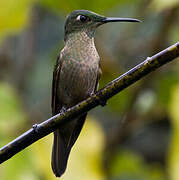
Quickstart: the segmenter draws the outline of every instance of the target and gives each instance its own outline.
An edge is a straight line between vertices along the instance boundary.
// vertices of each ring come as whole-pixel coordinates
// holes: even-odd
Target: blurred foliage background
[[[98,50],[101,57],[103,74],[100,83],[101,88],[107,83],[145,59],[146,57],[151,56],[179,40],[179,0],[97,0],[84,1],[78,0],[0,0],[0,126],[0,143],[1,147],[30,128],[33,124],[41,122],[51,116],[51,90],[52,72],[56,57],[63,45],[63,29],[65,18],[73,9],[88,9],[107,16],[114,16],[139,18],[144,23],[118,23],[108,24],[97,30],[95,41]],[[70,157],[66,174],[60,179],[69,180],[92,180],[179,180],[179,174],[179,61],[175,61],[159,69],[141,80],[111,99],[105,107],[97,107],[89,113],[86,123]],[[1,165],[0,170],[0,180],[51,180],[56,179],[53,174],[50,165],[52,142],[52,135],[49,135],[29,147]]]

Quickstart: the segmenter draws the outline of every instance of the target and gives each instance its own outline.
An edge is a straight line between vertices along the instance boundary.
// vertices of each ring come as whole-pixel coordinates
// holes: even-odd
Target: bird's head
[[[140,22],[140,20],[131,18],[121,18],[109,17],[105,17],[90,11],[86,10],[74,10],[67,18],[65,24],[65,39],[67,38],[69,34],[82,31],[91,32],[95,32],[96,28],[101,25],[110,22]]]

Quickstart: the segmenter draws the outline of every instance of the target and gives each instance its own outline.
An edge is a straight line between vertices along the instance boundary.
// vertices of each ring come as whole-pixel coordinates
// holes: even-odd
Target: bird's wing
[[[80,133],[86,118],[87,113],[84,113],[72,121],[65,124],[61,127],[58,128],[54,133],[54,137],[52,155],[52,162],[51,160],[52,169],[54,173],[57,177],[59,177],[65,172],[67,165],[68,158],[72,147],[77,139]],[[53,115],[56,115],[61,109],[63,105],[59,98],[59,95],[57,98],[59,83],[59,79],[63,61],[63,57],[58,57],[55,69],[53,73],[52,92],[52,111]]]
[[[61,102],[60,102],[58,97],[56,97],[57,95],[58,84],[59,82],[60,73],[62,65],[62,59],[60,58],[60,54],[57,58],[55,67],[53,73],[52,89],[52,98],[51,103],[52,111],[52,115],[56,115],[58,112],[58,110],[60,110],[62,106]]]
[[[99,82],[102,72],[101,67],[100,60],[99,62],[99,67],[97,76],[96,81],[95,88],[94,89],[94,93],[98,90]]]

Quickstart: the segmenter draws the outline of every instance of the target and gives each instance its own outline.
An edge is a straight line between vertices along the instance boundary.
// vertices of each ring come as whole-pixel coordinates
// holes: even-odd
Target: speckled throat
[[[65,39],[65,44],[64,51],[68,52],[68,53],[72,54],[74,59],[79,61],[84,60],[89,61],[89,59],[94,59],[99,58],[99,56],[96,49],[94,42],[94,40],[95,30],[91,29],[83,29],[83,30],[75,32],[70,33]],[[90,56],[85,56],[88,55]]]

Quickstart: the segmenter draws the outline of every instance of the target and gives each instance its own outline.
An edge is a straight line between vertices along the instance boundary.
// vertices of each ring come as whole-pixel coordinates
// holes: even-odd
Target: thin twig
[[[61,126],[70,121],[74,118],[86,112],[106,101],[110,98],[124,89],[135,83],[138,80],[144,77],[151,72],[155,70],[161,66],[171,61],[177,57],[179,57],[179,42],[175,44],[155,55],[150,58],[149,57],[144,61],[127,72],[116,79],[109,83],[95,94],[85,100],[74,106],[68,109],[66,113],[62,114],[58,114],[43,122],[34,126],[29,130],[17,138],[0,149],[0,163],[2,163],[10,158],[22,150],[38,140],[49,134]]]

